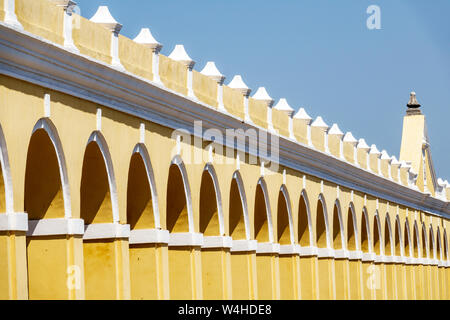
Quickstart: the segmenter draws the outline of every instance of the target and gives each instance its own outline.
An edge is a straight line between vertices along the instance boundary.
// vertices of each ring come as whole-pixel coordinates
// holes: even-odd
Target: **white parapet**
[[[362,150],[366,158],[365,159],[366,166],[368,171],[371,171],[370,166],[370,160],[369,153],[370,147],[369,147],[364,139],[360,138],[356,147],[358,151],[359,150]]]
[[[196,99],[196,97],[193,90],[193,83],[192,78],[193,80],[192,72],[195,62],[187,53],[183,45],[179,44],[177,44],[174,49],[169,56],[170,59],[181,62],[182,63],[186,66],[188,72],[187,73],[187,82],[188,96],[194,99]]]
[[[274,101],[269,95],[264,87],[259,87],[255,94],[251,97],[255,100],[261,101],[265,103],[267,107],[267,120],[268,128],[269,132],[273,133],[277,133],[273,126],[272,117],[272,108]]]
[[[4,7],[5,15],[4,19],[5,23],[17,29],[22,30],[23,30],[23,26],[19,22],[15,13],[15,0],[4,0]]]
[[[285,98],[281,98],[278,103],[274,106],[274,109],[285,113],[288,115],[288,124],[289,138],[295,140],[295,136],[293,130],[293,121],[294,109],[290,106]]]
[[[340,129],[339,127],[335,122],[328,131],[327,134],[329,136],[336,136],[339,140],[339,158],[343,159],[343,143],[342,138],[344,135],[344,134]],[[328,145],[327,148],[329,151]]]
[[[225,78],[225,76],[219,71],[214,62],[210,61],[209,60],[201,72],[201,74],[202,74],[211,78],[217,83],[217,97],[218,109],[223,112],[227,112],[224,105],[223,100],[223,85]]]
[[[75,1],[69,0],[50,0],[58,6],[64,8],[63,31],[64,43],[64,47],[73,52],[78,53],[80,51],[76,47],[73,41],[73,22],[72,15],[77,5]]]
[[[125,70],[120,61],[119,54],[119,40],[118,36],[123,26],[115,20],[111,14],[107,6],[99,6],[98,10],[90,20],[91,21],[100,25],[108,29],[112,33],[111,40],[111,49],[112,65],[117,68],[121,70]]]
[[[153,81],[159,84],[159,85],[163,85],[160,79],[159,72],[159,53],[163,46],[154,38],[149,28],[142,28],[139,34],[135,37],[133,41],[140,44],[144,45],[152,51],[152,65]]]
[[[228,85],[229,88],[235,89],[240,91],[244,97],[244,120],[246,123],[253,124],[249,114],[248,102],[248,98],[252,90],[248,88],[248,87],[244,82],[241,75],[235,75],[231,81]]]
[[[381,175],[380,168],[380,159],[381,153],[377,148],[375,144],[372,144],[369,153],[369,157],[375,157],[376,159],[377,164],[377,168],[375,171],[376,174]]]
[[[329,153],[328,146],[328,137],[326,133],[329,128],[329,127],[324,121],[321,116],[319,116],[310,124],[311,128],[317,128],[323,131],[324,139],[323,143],[324,143],[325,152],[328,153]]]
[[[311,132],[311,128],[310,126],[312,119],[307,113],[305,109],[302,106],[293,117],[293,119],[299,120],[303,122],[306,126],[307,130],[307,136],[306,138],[308,146],[312,147]]]

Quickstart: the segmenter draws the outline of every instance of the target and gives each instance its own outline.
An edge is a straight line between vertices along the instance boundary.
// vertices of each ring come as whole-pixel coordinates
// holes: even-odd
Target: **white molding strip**
[[[168,242],[169,247],[185,246],[192,247],[202,246],[203,244],[203,234],[199,233],[194,233],[188,232],[186,233],[170,233],[169,236],[169,244]]]
[[[270,254],[279,253],[280,251],[280,246],[278,243],[264,242],[263,243],[257,242],[257,246],[256,251],[257,254]]]
[[[334,250],[330,248],[317,248],[317,257],[320,258],[334,258],[335,256]]]
[[[229,128],[241,128],[245,130],[252,128],[262,129],[233,116],[214,111],[211,107],[194,99],[187,97],[125,71],[120,70],[87,56],[70,52],[62,46],[50,42],[28,32],[14,29],[4,22],[0,22],[0,73],[96,103],[170,128],[185,129],[194,134],[192,125],[195,120],[202,119],[204,129],[215,128],[224,131]],[[446,202],[414,189],[362,169],[350,163],[313,149],[284,137],[280,137],[279,164],[306,174],[394,203],[439,216],[450,217],[450,202]],[[261,148],[268,145],[268,138],[262,138],[260,142]],[[227,141],[225,147],[232,147]]]
[[[363,251],[361,259],[362,262],[375,262],[376,255],[373,253],[364,253]]]
[[[351,260],[362,260],[362,251],[348,251],[348,259]]]
[[[289,245],[280,245],[280,248],[279,255],[299,255],[300,246],[297,244],[291,244]]]
[[[228,236],[203,236],[203,243],[202,248],[227,248],[231,249],[232,247],[232,238]]]
[[[255,240],[232,240],[232,247],[230,251],[233,252],[252,252],[257,250],[257,241]]]
[[[342,249],[337,249],[339,250],[334,250],[336,260],[337,259],[348,259],[349,257],[349,255],[348,250]]]
[[[129,238],[130,234],[130,224],[108,223],[95,223],[93,224],[85,225],[85,232],[82,240],[112,239]]]
[[[311,256],[317,256],[318,252],[317,253],[317,248],[313,246],[305,247],[301,247],[300,245],[299,250],[299,255],[302,256],[306,257]]]
[[[169,230],[153,229],[138,229],[136,230],[131,230],[129,240],[129,244],[169,244]]]
[[[35,237],[36,236],[42,236],[65,235],[84,235],[84,219],[60,218],[54,219],[28,220],[28,226],[27,236]]]
[[[28,229],[28,215],[25,213],[19,212],[15,212],[17,213],[8,213],[0,214],[0,231],[27,231]]]

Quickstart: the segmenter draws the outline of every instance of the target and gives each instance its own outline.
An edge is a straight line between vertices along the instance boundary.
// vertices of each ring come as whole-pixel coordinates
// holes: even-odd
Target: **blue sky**
[[[351,131],[357,139],[364,138],[369,145],[376,144],[378,148],[398,157],[401,139],[402,122],[410,92],[415,91],[426,115],[433,159],[437,176],[450,180],[450,21],[450,0],[372,0],[281,0],[277,1],[249,0],[76,0],[84,17],[91,18],[99,5],[108,5],[112,14],[123,25],[122,34],[133,39],[142,27],[149,27],[157,40],[164,45],[162,53],[168,56],[176,44],[184,44],[188,53],[196,62],[195,70],[201,70],[207,61],[215,61],[220,71],[227,76],[226,85],[235,74],[241,74],[254,93],[259,86],[264,86],[275,101],[284,96],[295,110],[303,106],[312,118],[321,115],[329,126],[336,122],[343,132]],[[369,30],[366,26],[367,15],[366,10],[369,5],[378,5],[381,9],[381,30]]]

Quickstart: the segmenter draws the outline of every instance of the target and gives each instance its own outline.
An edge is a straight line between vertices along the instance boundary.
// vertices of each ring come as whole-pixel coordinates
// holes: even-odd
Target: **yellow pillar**
[[[280,298],[283,300],[299,300],[299,284],[298,280],[299,274],[297,260],[299,263],[298,255],[292,254],[288,254],[284,255],[279,255],[279,268],[280,290]]]
[[[23,300],[28,299],[28,286],[27,267],[26,244],[26,237],[24,231],[2,230],[4,231],[0,231],[0,255],[3,259],[0,259],[0,275],[1,279],[0,284],[0,300],[11,299],[16,299]]]
[[[363,294],[361,290],[362,288],[362,268],[361,257],[359,253],[360,252],[350,251],[349,262],[349,270],[350,278],[349,276],[350,296],[350,300],[359,300],[363,298]]]
[[[130,268],[130,281],[131,299],[136,300],[165,300],[170,298],[169,293],[169,272],[168,253],[169,231],[160,229],[148,228],[146,229],[135,229],[130,232],[129,246]]]
[[[26,240],[27,246],[28,292],[29,299],[50,300],[85,299],[84,282],[84,276],[82,234],[84,233],[84,224],[82,220],[78,219],[44,219],[30,221],[30,225]],[[72,230],[73,234],[67,234],[67,230]]]
[[[317,258],[310,253],[302,253],[300,257],[300,273],[301,291],[301,295],[302,299],[307,300],[313,300],[317,299],[318,290],[317,287],[317,279],[316,262]]]
[[[202,274],[203,296],[204,300],[227,300],[232,298],[231,267],[230,255],[231,241],[232,241],[230,237],[204,237],[204,245],[201,250],[202,266]]]
[[[335,259],[334,263],[335,265],[335,274],[336,296],[336,300],[345,300],[349,299],[349,259],[344,257],[340,257]]]
[[[319,286],[319,290],[317,298],[321,300],[336,300],[335,279],[335,271],[334,258],[330,257],[330,256],[326,254],[318,257],[317,262],[318,268],[317,266],[318,272],[317,277]],[[328,250],[326,249],[317,249],[320,250]]]
[[[256,240],[232,240],[232,247],[230,251],[232,299],[239,300],[254,300],[258,299],[256,255],[256,251],[257,245]]]

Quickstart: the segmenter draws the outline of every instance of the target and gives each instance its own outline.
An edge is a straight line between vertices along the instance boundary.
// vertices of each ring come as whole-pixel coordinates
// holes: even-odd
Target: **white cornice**
[[[224,132],[228,128],[241,128],[245,130],[252,128],[263,129],[248,123],[243,123],[241,119],[234,116],[216,111],[208,105],[187,97],[163,87],[156,83],[119,70],[86,56],[71,52],[62,47],[27,32],[14,29],[1,22],[0,27],[0,73],[74,96],[174,129],[185,129],[194,134],[193,125],[195,120],[202,119],[204,129],[215,128]],[[279,138],[279,161],[282,165],[353,190],[359,191],[393,203],[408,206],[414,209],[441,216],[450,217],[450,202],[445,202],[403,185],[359,168],[352,164],[284,137]],[[260,142],[267,147],[267,141],[263,138]]]

